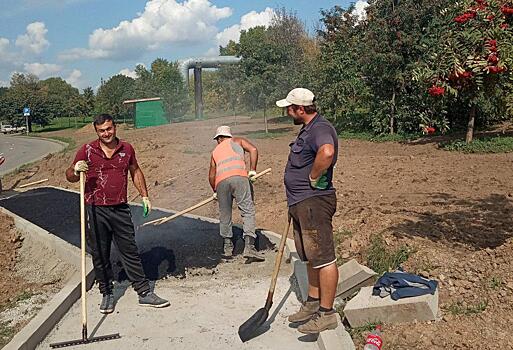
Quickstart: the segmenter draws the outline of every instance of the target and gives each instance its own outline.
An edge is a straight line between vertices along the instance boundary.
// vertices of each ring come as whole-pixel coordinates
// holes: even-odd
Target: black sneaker
[[[100,306],[100,312],[104,314],[108,314],[113,312],[114,310],[114,296],[111,294],[104,294]]]
[[[169,301],[162,298],[161,298],[154,293],[153,292],[149,292],[144,296],[139,295],[139,305],[142,306],[161,308],[166,307],[170,305]]]

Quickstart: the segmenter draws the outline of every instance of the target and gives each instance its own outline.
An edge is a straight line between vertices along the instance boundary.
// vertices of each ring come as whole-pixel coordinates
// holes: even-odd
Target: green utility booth
[[[161,125],[170,123],[166,116],[161,98],[156,98],[149,98],[141,99],[129,100],[122,102],[125,104],[132,104],[135,106],[134,111],[134,124],[136,128],[141,128]]]

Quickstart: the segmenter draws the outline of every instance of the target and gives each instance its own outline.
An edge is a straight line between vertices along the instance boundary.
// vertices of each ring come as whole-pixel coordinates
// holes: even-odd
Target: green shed
[[[163,103],[160,97],[156,97],[154,98],[147,98],[141,99],[127,100],[122,103],[127,104],[132,104],[135,106],[134,111],[134,124],[136,128],[141,128],[161,125],[169,123],[164,110]]]

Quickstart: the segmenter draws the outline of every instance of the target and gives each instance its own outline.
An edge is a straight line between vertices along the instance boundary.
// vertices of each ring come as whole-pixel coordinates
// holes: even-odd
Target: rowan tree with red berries
[[[417,70],[416,79],[426,82],[426,92],[434,99],[451,99],[451,104],[457,104],[468,116],[466,139],[467,144],[472,141],[476,118],[486,113],[483,105],[493,99],[496,107],[513,108],[513,101],[507,101],[507,96],[511,96],[513,89],[513,2],[501,0],[465,0],[450,6],[442,11],[440,19],[444,24],[438,26],[439,30],[434,34],[437,38],[437,44],[432,49],[431,60]]]

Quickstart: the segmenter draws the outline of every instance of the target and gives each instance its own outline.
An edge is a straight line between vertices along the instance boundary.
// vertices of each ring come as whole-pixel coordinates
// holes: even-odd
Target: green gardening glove
[[[144,197],[142,198],[143,210],[143,217],[147,217],[151,211],[152,207],[151,203],[148,197]]]
[[[320,190],[326,190],[329,184],[327,176],[327,172],[325,169],[318,178],[314,179],[312,179],[309,175],[310,184],[312,188]]]

